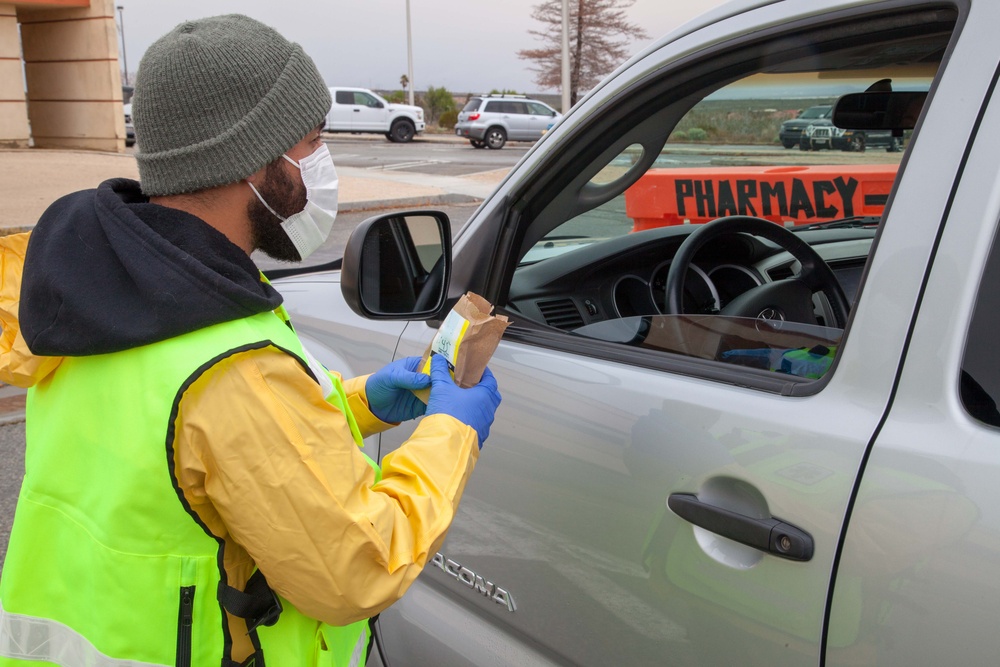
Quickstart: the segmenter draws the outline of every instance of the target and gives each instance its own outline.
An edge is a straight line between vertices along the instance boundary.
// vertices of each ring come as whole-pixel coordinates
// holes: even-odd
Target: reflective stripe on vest
[[[5,612],[0,601],[0,656],[35,661],[45,661],[61,665],[86,665],[90,667],[170,667],[165,665],[112,658],[101,653],[85,638],[58,621]],[[359,664],[352,661],[352,665]]]
[[[363,631],[360,635],[352,653],[349,667],[358,667],[360,666],[365,655],[368,643],[368,635],[367,631]]]

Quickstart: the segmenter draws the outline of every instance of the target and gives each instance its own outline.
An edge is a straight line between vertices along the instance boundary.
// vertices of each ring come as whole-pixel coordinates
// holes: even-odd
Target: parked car
[[[325,132],[375,133],[384,134],[391,142],[404,143],[411,141],[415,135],[425,130],[426,125],[422,107],[390,103],[371,90],[358,88],[331,87],[332,106],[327,116]]]
[[[779,139],[783,146],[788,149],[800,146],[803,136],[803,132],[807,127],[832,126],[830,119],[832,105],[820,105],[807,108],[800,112],[796,118],[787,120],[782,122],[779,131]]]
[[[135,141],[135,135],[131,112],[131,99],[134,92],[134,87],[130,85],[122,85],[122,94],[124,113],[124,118],[126,134],[125,145],[130,146],[134,145]]]
[[[507,141],[537,141],[562,115],[544,103],[521,95],[484,95],[470,98],[459,114],[455,129],[458,136],[468,138],[474,148],[502,149]]]
[[[985,0],[741,0],[714,9],[652,44],[598,85],[532,148],[451,240],[445,215],[434,212],[387,213],[356,228],[339,271],[308,269],[275,282],[302,337],[320,360],[348,376],[372,371],[394,358],[423,353],[452,304],[468,290],[485,296],[512,321],[490,363],[504,398],[446,539],[404,598],[379,615],[370,665],[419,665],[629,665],[813,667],[994,664],[1000,651],[1000,410],[1000,373],[995,342],[1000,316],[1000,94],[998,90],[1000,3]],[[753,182],[681,179],[660,194],[667,205],[718,219],[635,231],[623,194],[649,172],[713,164],[712,146],[675,151],[665,140],[700,100],[731,100],[734,115],[748,93],[788,103],[822,94],[837,98],[832,123],[848,129],[906,131],[899,108],[920,100],[914,93],[864,91],[883,76],[921,85],[925,101],[911,139],[902,153],[878,153],[889,182],[859,193],[884,205],[881,215],[858,217],[849,203],[860,186],[837,167],[859,170],[870,155],[789,152],[760,159],[789,181],[763,190]],[[365,452],[383,459],[401,445],[414,426],[404,424],[368,440]],[[804,161],[826,164],[829,178],[796,179]],[[784,225],[819,209],[831,218],[820,225]]]
[[[128,146],[133,146],[135,143],[135,132],[132,117],[132,106],[130,102],[123,105],[124,111],[124,118],[126,134],[125,145]]]
[[[830,124],[810,124],[802,130],[799,146],[801,150],[810,150],[833,149],[856,152],[863,152],[870,147],[883,147],[890,152],[900,151],[901,137],[895,137],[892,130],[867,130],[838,128]]]

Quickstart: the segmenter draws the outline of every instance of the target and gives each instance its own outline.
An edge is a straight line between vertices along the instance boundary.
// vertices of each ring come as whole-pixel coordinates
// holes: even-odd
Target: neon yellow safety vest
[[[217,594],[226,576],[222,568],[224,540],[214,538],[189,511],[173,475],[173,431],[181,398],[192,383],[221,360],[245,350],[272,347],[292,355],[308,368],[308,358],[282,309],[206,328],[161,342],[111,354],[66,358],[56,372],[28,391],[26,469],[0,584],[0,667],[34,660],[68,667],[233,666],[229,626]],[[369,639],[367,620],[337,629],[304,616],[283,599],[283,611],[275,625],[258,627],[250,636],[258,651],[243,664],[281,666],[351,666],[363,664]],[[327,375],[335,387],[328,400],[346,414],[358,444],[361,438],[339,382]]]

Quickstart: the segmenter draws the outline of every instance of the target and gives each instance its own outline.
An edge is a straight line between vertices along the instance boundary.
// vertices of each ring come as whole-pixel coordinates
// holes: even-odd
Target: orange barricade
[[[750,215],[783,224],[804,224],[853,216],[881,216],[899,166],[895,164],[874,165],[746,167],[651,169],[625,192],[626,214],[634,220],[633,231],[669,225],[706,223],[716,218],[732,215]]]

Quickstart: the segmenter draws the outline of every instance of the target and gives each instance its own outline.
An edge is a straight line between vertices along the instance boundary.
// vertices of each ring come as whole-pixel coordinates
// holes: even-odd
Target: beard
[[[300,254],[286,233],[280,226],[282,221],[276,218],[255,196],[248,204],[247,215],[251,223],[251,242],[253,250],[259,250],[273,259],[281,261],[296,262],[301,260]],[[262,184],[257,188],[261,197],[280,215],[286,218],[303,210],[306,205],[306,191],[304,186],[288,175],[283,166],[284,159],[279,159],[267,165]]]

